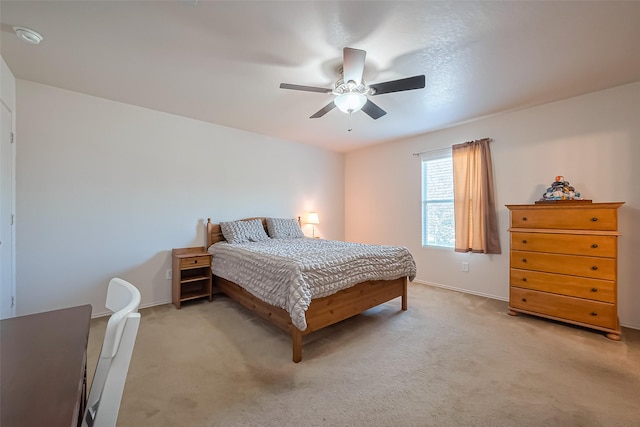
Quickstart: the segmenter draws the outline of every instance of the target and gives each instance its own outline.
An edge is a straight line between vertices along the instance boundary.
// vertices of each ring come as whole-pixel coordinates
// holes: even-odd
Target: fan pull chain
[[[349,110],[349,125],[348,132],[351,132],[352,130],[352,110]]]

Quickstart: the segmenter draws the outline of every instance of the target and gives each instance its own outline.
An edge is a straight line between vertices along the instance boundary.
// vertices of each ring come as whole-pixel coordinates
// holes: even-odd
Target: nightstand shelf
[[[181,308],[181,302],[207,297],[211,302],[212,298],[211,286],[212,284],[211,263],[212,255],[207,253],[203,247],[194,247],[190,248],[181,248],[172,250],[172,301],[176,308]]]

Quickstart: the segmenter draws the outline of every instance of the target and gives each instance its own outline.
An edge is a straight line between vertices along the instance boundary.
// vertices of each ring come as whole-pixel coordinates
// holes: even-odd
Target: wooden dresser
[[[519,312],[548,318],[583,326],[607,332],[607,338],[619,341],[621,332],[617,312],[617,243],[618,231],[617,210],[624,202],[606,203],[592,203],[581,201],[561,201],[527,205],[506,205],[511,214],[510,241],[510,281],[509,314],[515,316]]]

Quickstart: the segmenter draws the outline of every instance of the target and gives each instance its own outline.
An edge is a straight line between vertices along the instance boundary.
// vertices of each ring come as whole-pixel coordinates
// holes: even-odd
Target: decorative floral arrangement
[[[570,185],[569,181],[564,180],[564,176],[556,176],[555,180],[542,196],[541,201],[562,200],[585,200],[581,197],[581,193],[576,191],[574,187]]]

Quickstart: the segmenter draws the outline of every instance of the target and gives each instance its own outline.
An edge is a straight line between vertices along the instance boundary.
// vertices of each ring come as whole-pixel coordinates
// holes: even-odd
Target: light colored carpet
[[[529,316],[508,317],[506,302],[410,283],[409,311],[401,312],[399,299],[304,338],[303,362],[292,363],[290,337],[222,295],[213,300],[184,304],[180,311],[169,305],[141,310],[142,320],[120,410],[118,426],[395,426],[640,426],[640,331],[624,329],[622,342],[609,341],[600,333]],[[107,318],[92,320],[89,348],[89,379],[97,361]]]

